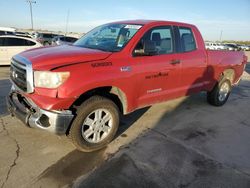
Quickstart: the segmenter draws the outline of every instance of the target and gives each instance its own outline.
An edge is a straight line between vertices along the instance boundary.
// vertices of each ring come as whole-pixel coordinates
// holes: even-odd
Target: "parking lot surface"
[[[130,186],[141,187],[233,187],[250,187],[250,122],[249,118],[250,106],[250,67],[248,63],[241,84],[235,87],[227,103],[222,107],[213,107],[206,103],[206,95],[202,93],[191,97],[185,97],[139,110],[123,118],[117,138],[105,149],[91,153],[82,153],[77,151],[66,137],[59,137],[43,131],[25,127],[19,121],[8,114],[5,103],[5,99],[10,88],[10,82],[8,78],[8,67],[0,67],[0,187],[111,187],[126,187]]]

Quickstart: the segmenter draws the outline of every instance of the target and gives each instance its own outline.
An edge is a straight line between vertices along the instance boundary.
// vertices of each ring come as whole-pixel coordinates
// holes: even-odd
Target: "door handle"
[[[176,64],[180,64],[182,62],[178,59],[175,59],[171,60],[170,64],[175,65]]]

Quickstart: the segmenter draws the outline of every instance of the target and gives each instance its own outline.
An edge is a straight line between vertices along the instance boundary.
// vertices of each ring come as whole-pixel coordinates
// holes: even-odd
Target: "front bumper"
[[[59,135],[65,134],[71,124],[72,120],[73,120],[74,116],[71,111],[67,110],[63,111],[50,111],[44,110],[35,105],[32,101],[22,96],[21,94],[14,91],[11,91],[11,92],[7,98],[7,103],[8,109],[12,115],[16,117],[20,120],[26,125],[33,128],[39,128],[53,133]]]

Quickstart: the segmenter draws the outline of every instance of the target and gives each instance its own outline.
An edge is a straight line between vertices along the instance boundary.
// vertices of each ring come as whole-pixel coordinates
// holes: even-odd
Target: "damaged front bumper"
[[[74,117],[74,116],[71,111],[67,110],[61,111],[50,111],[44,110],[35,105],[32,101],[26,98],[19,93],[12,90],[7,98],[7,104],[9,112],[20,120],[26,125],[33,128],[39,128],[53,133],[59,135],[65,134],[68,129],[69,128]]]

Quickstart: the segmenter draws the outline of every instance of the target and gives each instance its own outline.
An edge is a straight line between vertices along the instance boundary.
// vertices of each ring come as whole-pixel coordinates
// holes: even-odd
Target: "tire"
[[[221,106],[225,104],[228,99],[229,96],[232,88],[231,83],[228,79],[223,79],[218,83],[216,84],[212,91],[208,92],[207,93],[207,101],[212,105],[217,106]]]
[[[72,142],[78,150],[85,152],[90,152],[104,148],[106,145],[112,141],[117,131],[119,124],[119,112],[118,108],[115,103],[108,99],[100,96],[93,96],[81,104],[75,113],[77,114],[73,122],[69,131],[69,136]]]

